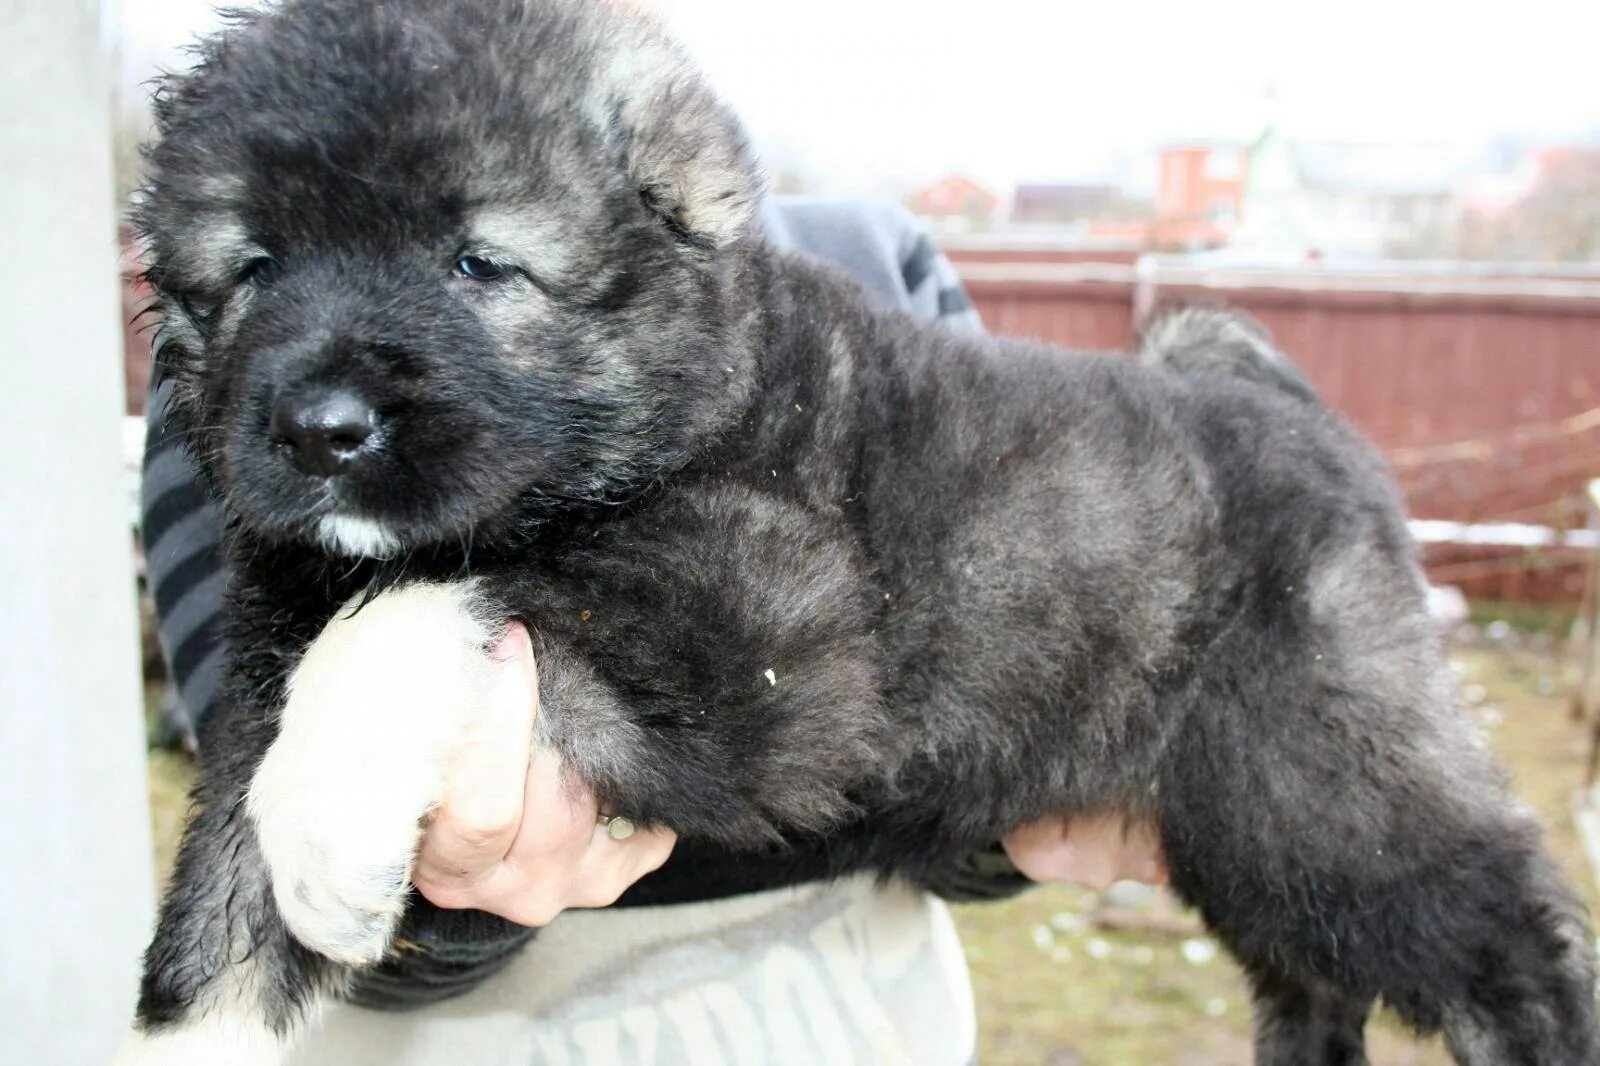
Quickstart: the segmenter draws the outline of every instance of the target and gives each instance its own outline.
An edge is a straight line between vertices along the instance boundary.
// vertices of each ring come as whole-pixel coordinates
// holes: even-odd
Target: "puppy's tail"
[[[1252,318],[1242,313],[1211,306],[1188,306],[1162,314],[1146,328],[1140,338],[1138,356],[1143,364],[1164,367],[1181,374],[1221,373],[1278,389],[1306,402],[1321,403],[1317,393],[1305,376],[1274,344],[1268,331]]]

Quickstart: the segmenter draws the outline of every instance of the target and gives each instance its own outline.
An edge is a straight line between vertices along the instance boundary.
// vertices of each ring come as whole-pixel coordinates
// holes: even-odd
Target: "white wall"
[[[110,132],[110,56],[102,50],[98,0],[8,0],[0,6],[0,393],[0,1062],[78,1065],[106,1061],[131,1017],[140,953],[150,925],[152,886],[131,546],[121,476],[119,421],[123,400]]]

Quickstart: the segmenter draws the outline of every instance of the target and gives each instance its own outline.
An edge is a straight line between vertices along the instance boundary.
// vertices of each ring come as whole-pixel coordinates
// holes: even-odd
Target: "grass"
[[[1567,605],[1527,604],[1487,600],[1475,600],[1470,603],[1469,622],[1480,627],[1503,621],[1513,630],[1526,634],[1549,634],[1557,637],[1571,632],[1578,615],[1577,608]]]
[[[159,884],[164,885],[170,872],[188,809],[188,793],[194,779],[195,771],[193,758],[184,753],[153,748],[148,753],[149,783],[155,870]],[[145,687],[145,706],[147,735],[154,735],[165,687],[164,682],[148,682]]]
[[[988,1066],[1015,1064],[1068,1066],[1231,1066],[1249,1061],[1249,1002],[1240,971],[1194,922],[1161,894],[1146,893],[1135,909],[1156,929],[1137,932],[1101,927],[1105,901],[1092,892],[1062,885],[1040,888],[1007,903],[954,908],[973,977],[980,1027],[980,1060]],[[1582,778],[1587,730],[1568,719],[1566,696],[1575,671],[1555,653],[1507,643],[1458,648],[1453,655],[1476,716],[1512,774],[1516,792],[1544,818],[1551,850],[1583,891],[1590,908],[1600,914],[1600,900],[1570,814],[1571,797]],[[152,809],[159,869],[169,869],[193,768],[186,757],[165,752],[151,752]],[[1370,1055],[1375,1066],[1432,1066],[1449,1061],[1437,1040],[1419,1045],[1391,1018],[1381,1017],[1369,1030]]]

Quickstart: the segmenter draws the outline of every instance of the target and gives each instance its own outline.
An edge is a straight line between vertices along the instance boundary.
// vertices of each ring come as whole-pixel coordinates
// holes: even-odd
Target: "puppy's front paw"
[[[406,906],[409,869],[418,834],[417,821],[426,808],[398,804],[393,811],[377,811],[365,802],[344,796],[316,809],[297,802],[281,802],[280,782],[292,775],[279,770],[268,756],[251,794],[251,804],[277,907],[292,935],[307,947],[342,964],[361,967],[382,959]]]
[[[136,1030],[129,1033],[113,1057],[111,1066],[216,1066],[224,1063],[230,1066],[274,1066],[285,1061],[291,1049],[288,1040],[263,1025],[236,1017],[224,1008],[220,1007],[182,1023],[175,1023],[155,1032]]]
[[[420,835],[420,821],[443,795],[443,767],[475,710],[483,706],[490,670],[485,646],[492,634],[470,584],[418,585],[385,593],[357,611],[342,611],[312,644],[291,679],[279,735],[253,779],[248,802],[277,903],[289,930],[306,946],[347,966],[376,963],[385,953],[408,899],[410,870]]]

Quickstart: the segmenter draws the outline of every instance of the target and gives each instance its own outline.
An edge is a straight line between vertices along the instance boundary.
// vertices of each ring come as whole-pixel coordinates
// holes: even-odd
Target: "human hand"
[[[538,711],[537,673],[529,635],[523,625],[514,621],[492,654],[498,671],[480,727],[465,741],[447,773],[446,798],[426,826],[413,879],[414,886],[435,905],[449,909],[476,908],[531,927],[546,924],[567,907],[607,907],[640,877],[664,864],[677,837],[667,828],[639,829],[624,840],[613,839],[599,820],[599,802],[587,785],[565,778],[559,755],[547,749],[532,750],[533,727]]]
[[[1134,880],[1157,885],[1167,883],[1168,873],[1156,825],[1147,819],[1133,819],[1120,812],[1105,812],[1100,814],[1044,818],[1019,828],[1002,838],[1004,848],[1016,868],[1033,881],[1071,881],[1100,891],[1119,880]]]

